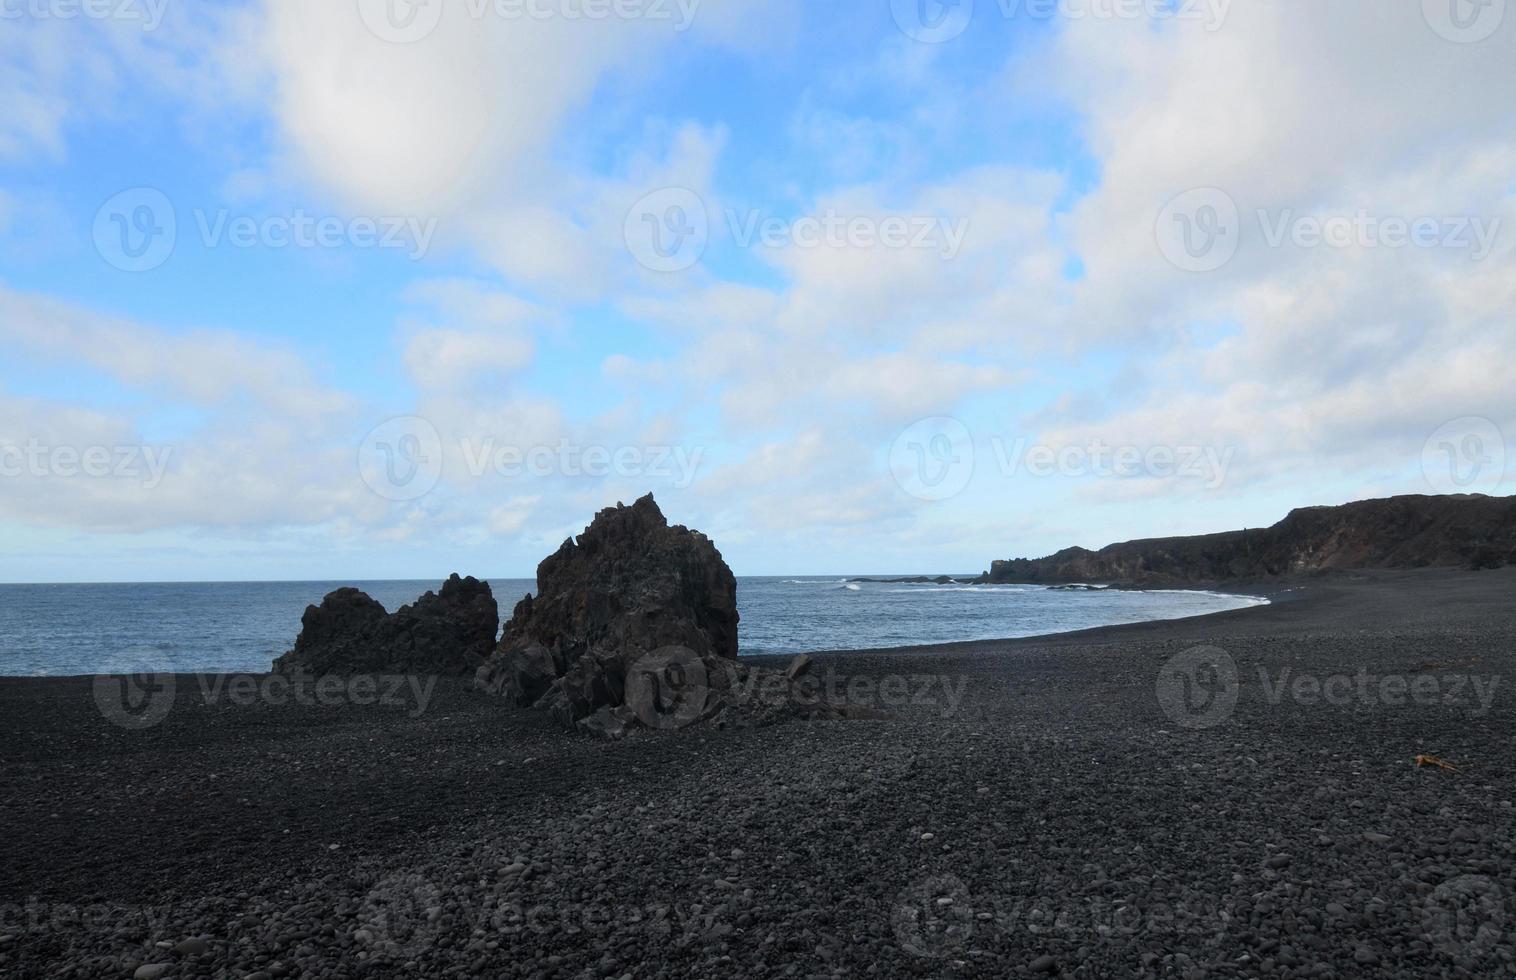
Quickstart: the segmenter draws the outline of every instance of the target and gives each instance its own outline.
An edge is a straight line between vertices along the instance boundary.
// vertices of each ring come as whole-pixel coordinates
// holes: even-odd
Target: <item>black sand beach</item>
[[[133,731],[102,713],[90,678],[0,680],[0,823],[0,974],[9,977],[180,977],[520,976],[525,977],[1512,976],[1516,969],[1516,784],[1511,765],[1516,716],[1516,567],[1501,570],[1346,573],[1242,591],[1272,595],[1275,604],[1195,619],[1110,628],[1056,637],[818,656],[819,676],[851,678],[851,695],[881,717],[744,730],[643,734],[612,744],[564,734],[542,716],[445,680],[424,696],[404,687],[386,704],[297,704],[182,676],[161,722]],[[1239,681],[1217,700],[1182,701],[1170,659],[1202,643],[1225,651]],[[1415,765],[1421,754],[1458,766]]]

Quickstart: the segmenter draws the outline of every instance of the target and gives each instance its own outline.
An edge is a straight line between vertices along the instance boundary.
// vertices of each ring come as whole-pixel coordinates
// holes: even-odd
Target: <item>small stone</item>
[[[191,938],[182,941],[172,947],[172,951],[178,954],[186,956],[199,956],[207,952],[209,945],[204,938]]]
[[[920,835],[920,840],[925,841],[930,841],[935,839],[935,834],[929,832],[925,832]]]
[[[1289,866],[1291,859],[1288,855],[1275,855],[1267,859],[1266,866],[1272,869],[1282,869]]]
[[[1028,968],[1035,973],[1045,973],[1054,971],[1056,963],[1055,958],[1049,954],[1045,954],[1031,961]]]
[[[158,980],[170,970],[172,964],[166,963],[144,965],[137,968],[133,975],[133,980]]]
[[[1360,945],[1354,952],[1354,960],[1361,964],[1370,964],[1378,962],[1378,956],[1370,949]]]
[[[1392,838],[1388,835],[1376,832],[1365,832],[1363,836],[1365,840],[1371,843],[1378,844],[1388,843]]]

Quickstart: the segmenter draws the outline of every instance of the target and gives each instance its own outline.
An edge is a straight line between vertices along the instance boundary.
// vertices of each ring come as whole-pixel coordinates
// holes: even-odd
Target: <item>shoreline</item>
[[[129,978],[140,965],[166,963],[174,976],[465,974],[521,977],[640,976],[655,962],[670,975],[865,975],[1042,975],[1395,976],[1510,975],[1516,956],[1511,910],[1496,931],[1437,931],[1439,903],[1508,891],[1516,876],[1516,773],[1507,764],[1516,700],[1516,570],[1352,573],[1280,583],[1279,602],[1207,615],[1036,637],[816,655],[816,671],[881,704],[868,719],[640,734],[616,743],[577,737],[452,678],[439,681],[426,705],[233,703],[176,678],[173,706],[156,724],[134,731],[103,716],[89,678],[0,678],[0,810],[11,833],[0,877],[0,975]],[[1164,699],[1172,665],[1199,644],[1219,649],[1234,666],[1234,685],[1214,718]],[[1120,907],[1139,917],[1132,928],[1102,929]],[[1458,772],[1414,763],[1422,755],[1449,761]],[[198,954],[166,948],[203,938]],[[1293,907],[1293,926],[1267,910]]]
[[[1148,588],[1113,586],[1107,588],[1131,592],[1204,594],[1257,601],[1245,606],[1185,616],[1152,619],[1013,637],[999,637],[886,647],[810,649],[779,653],[738,654],[739,661],[755,663],[789,659],[801,653],[809,655],[847,655],[888,653],[902,651],[928,651],[939,648],[958,648],[965,645],[1010,643],[1022,640],[1050,639],[1070,635],[1092,635],[1101,631],[1151,623],[1165,623],[1202,619],[1259,608],[1281,601],[1279,592],[1266,587],[1243,593],[1217,584],[1180,587]],[[157,670],[148,672],[155,676],[197,677],[202,676],[266,676],[270,671],[262,670],[226,671],[222,670],[188,671]],[[125,676],[108,672],[75,674],[0,674],[0,681],[35,679],[92,678],[98,676]],[[1041,588],[1051,588],[1037,583],[1018,583]],[[112,585],[145,583],[101,583]],[[327,583],[294,583],[299,584],[331,584]]]

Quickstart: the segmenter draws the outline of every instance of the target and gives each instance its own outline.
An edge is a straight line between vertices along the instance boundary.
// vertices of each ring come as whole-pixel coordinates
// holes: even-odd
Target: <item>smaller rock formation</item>
[[[302,630],[292,649],[274,661],[273,671],[282,673],[337,674],[386,673],[466,675],[477,669],[493,648],[499,623],[498,606],[487,583],[453,574],[436,593],[430,592],[389,615],[382,605],[357,588],[342,588],[329,593],[319,606],[308,606],[302,618]]]

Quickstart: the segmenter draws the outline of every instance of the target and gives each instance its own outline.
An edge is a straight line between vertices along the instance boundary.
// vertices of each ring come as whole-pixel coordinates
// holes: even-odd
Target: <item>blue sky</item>
[[[1511,491],[1504,464],[1516,414],[1505,367],[1513,338],[1516,24],[1501,4],[1325,2],[1304,13],[1265,3],[1098,0],[865,0],[823,5],[777,0],[589,0],[375,0],[185,4],[156,0],[82,9],[70,0],[16,0],[0,13],[0,346],[0,581],[523,576],[601,507],[654,491],[671,519],[710,532],[738,574],[977,571],[994,559],[1133,537],[1271,524],[1293,506],[1404,492]]]

